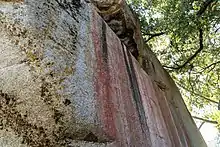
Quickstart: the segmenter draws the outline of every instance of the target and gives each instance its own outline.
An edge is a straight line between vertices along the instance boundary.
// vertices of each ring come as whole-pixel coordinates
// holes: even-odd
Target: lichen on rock
[[[78,42],[79,26],[80,28],[79,20],[88,19],[86,15],[82,16],[80,10],[82,7],[80,1],[75,1],[57,0],[52,2],[43,0],[38,1],[32,0],[28,0],[23,3],[16,3],[0,2],[0,33],[1,37],[0,42],[0,71],[1,109],[0,111],[2,115],[0,122],[4,122],[0,135],[4,132],[16,134],[17,138],[21,138],[18,145],[37,146],[65,146],[71,142],[70,140],[83,140],[91,131],[92,123],[85,120],[78,116],[80,111],[77,105],[77,101],[73,83],[72,83],[75,76],[76,60],[81,51],[80,44]],[[10,139],[3,136],[4,141]]]

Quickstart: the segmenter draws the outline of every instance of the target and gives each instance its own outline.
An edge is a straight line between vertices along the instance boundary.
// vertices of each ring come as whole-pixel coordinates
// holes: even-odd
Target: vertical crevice
[[[104,64],[106,64],[106,67],[108,67],[108,54],[107,47],[106,32],[106,25],[104,21],[102,21],[102,33],[101,37],[102,45],[102,53]]]
[[[148,141],[149,144],[145,146],[151,146],[151,142],[149,138],[150,134],[149,132],[149,128],[148,128],[145,114],[144,107],[142,101],[140,92],[137,79],[136,77],[135,70],[133,65],[132,58],[131,54],[128,52],[126,56],[125,49],[123,43],[121,43],[124,56],[125,64],[126,64],[127,72],[129,77],[131,89],[133,97],[136,107],[138,114],[139,119],[141,124],[142,133],[146,135],[146,139],[148,139]],[[128,56],[128,60],[127,58]]]

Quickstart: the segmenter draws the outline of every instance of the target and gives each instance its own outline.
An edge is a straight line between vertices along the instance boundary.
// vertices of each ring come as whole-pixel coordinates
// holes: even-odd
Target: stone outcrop
[[[136,59],[140,58],[143,48],[143,40],[141,34],[139,21],[135,14],[133,13],[126,3],[125,0],[91,0],[91,4],[92,3],[96,9],[96,10],[105,21],[108,25],[115,33],[120,39],[126,47],[132,54]]]
[[[53,0],[40,0],[12,1],[0,0],[0,119],[0,146],[15,147],[99,147],[145,147],[149,146],[156,147],[202,147],[206,146],[189,113],[174,82],[160,64],[152,52],[142,41],[137,20],[127,6],[124,1],[113,1]],[[113,19],[117,17],[124,19],[117,28],[123,27],[118,30],[113,29],[115,25]],[[142,51],[139,63],[135,58],[139,58]],[[105,4],[102,2],[110,2]]]

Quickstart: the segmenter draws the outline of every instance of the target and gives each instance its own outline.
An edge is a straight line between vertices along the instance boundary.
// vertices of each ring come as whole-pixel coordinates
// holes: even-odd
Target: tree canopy
[[[127,0],[130,5],[136,12],[139,16],[141,23],[143,35],[146,43],[150,45],[152,49],[157,55],[164,68],[168,70],[178,86],[190,111],[197,119],[202,117],[203,121],[207,120],[217,124],[217,127],[220,128],[220,111],[218,107],[220,99],[220,1],[216,0]]]

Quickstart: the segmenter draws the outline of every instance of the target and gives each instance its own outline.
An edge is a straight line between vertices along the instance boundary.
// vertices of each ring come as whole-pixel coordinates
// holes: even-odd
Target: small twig
[[[215,32],[216,34],[220,29],[220,27],[216,29]]]
[[[201,127],[205,124],[205,121],[203,121],[198,128],[200,131]]]
[[[210,102],[217,104],[219,104],[219,103],[215,101],[205,97],[205,96],[199,94],[194,92],[195,91],[192,91],[187,88],[181,84],[177,82],[176,81],[177,85],[178,85],[189,92],[204,99]]]
[[[195,119],[202,120],[202,121],[214,124],[218,124],[218,122],[217,121],[209,120],[195,116],[191,116]]]
[[[188,80],[191,87],[192,91],[194,91],[193,84],[192,86],[191,79],[191,75],[192,67],[188,73]]]
[[[165,32],[162,32],[153,34],[149,33],[144,33],[145,35],[149,35],[150,37],[144,42],[146,43],[150,40],[155,37],[160,36],[165,34]]]
[[[220,63],[220,61],[216,61],[218,62],[215,62],[203,68],[203,70],[197,73],[202,73],[203,72],[209,68],[213,66],[215,66],[215,65]]]
[[[200,16],[205,12],[209,5],[210,5],[217,0],[208,0],[206,1],[205,1],[203,5],[197,13],[197,16]]]

